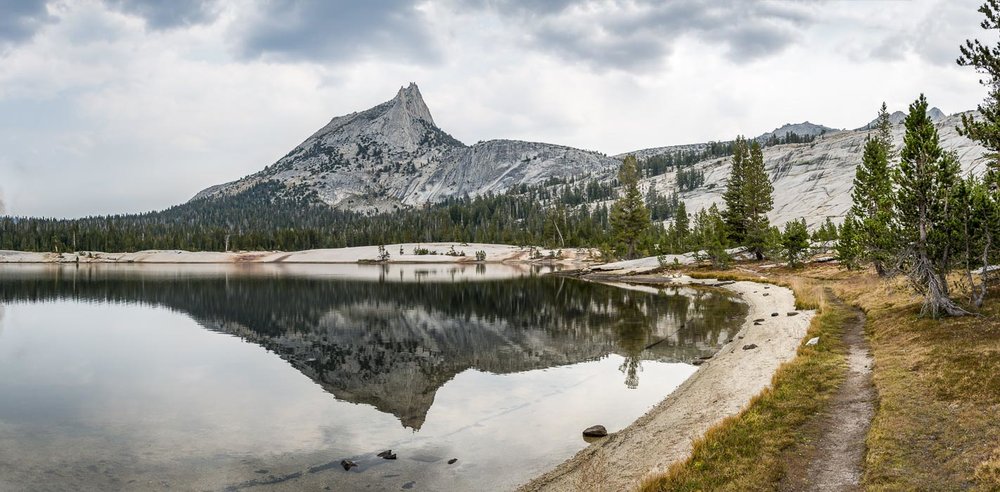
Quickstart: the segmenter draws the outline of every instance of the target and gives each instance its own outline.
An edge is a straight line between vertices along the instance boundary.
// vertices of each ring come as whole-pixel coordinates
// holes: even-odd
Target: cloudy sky
[[[0,208],[13,215],[76,216],[157,209],[185,201],[204,187],[241,177],[272,163],[335,115],[365,109],[393,97],[400,86],[416,81],[439,126],[466,143],[493,138],[536,140],[616,153],[647,147],[733,138],[737,133],[756,135],[787,122],[811,121],[839,128],[860,126],[872,118],[883,99],[893,109],[902,109],[922,91],[947,114],[973,108],[984,95],[974,71],[956,66],[957,46],[969,37],[994,40],[979,28],[978,0],[674,1],[457,0],[397,1],[0,0]]]

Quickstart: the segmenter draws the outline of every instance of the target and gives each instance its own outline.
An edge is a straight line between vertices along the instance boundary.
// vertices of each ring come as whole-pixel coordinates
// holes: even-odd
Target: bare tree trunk
[[[877,274],[879,278],[884,278],[888,276],[888,272],[886,268],[884,263],[880,260],[874,260],[873,263]]]
[[[938,273],[924,251],[919,250],[917,255],[915,264],[911,273],[911,279],[918,288],[924,295],[924,301],[919,315],[935,318],[945,315],[950,316],[962,316],[971,314],[956,304],[948,295],[947,282],[943,273]]]

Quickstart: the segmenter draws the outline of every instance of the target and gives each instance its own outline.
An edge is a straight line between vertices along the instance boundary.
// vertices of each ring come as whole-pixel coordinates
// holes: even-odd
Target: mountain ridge
[[[503,193],[522,185],[549,187],[553,191],[563,183],[593,180],[613,183],[621,158],[631,154],[642,160],[667,154],[702,154],[712,142],[639,149],[612,157],[561,145],[494,138],[468,146],[436,126],[416,83],[401,87],[394,98],[366,110],[335,117],[283,157],[258,172],[238,180],[206,188],[188,203],[232,195],[266,184],[267,191],[284,198],[304,199],[355,212],[376,213],[431,204],[447,199]],[[764,150],[765,165],[775,189],[775,208],[769,216],[775,226],[802,217],[813,227],[830,218],[839,221],[848,210],[854,170],[860,160],[868,125],[856,130],[840,130],[807,121],[783,126],[754,138],[766,144]],[[729,157],[703,157],[683,165],[704,175],[704,183],[693,190],[677,191],[677,166],[642,177],[642,192],[652,188],[667,196],[676,193],[691,213],[721,201]],[[956,150],[966,173],[982,169],[983,149],[954,130],[959,115],[947,116],[936,107],[931,111],[946,150]],[[901,111],[892,114],[897,145],[902,141]],[[782,141],[790,133],[812,139],[804,144]]]
[[[515,140],[495,139],[466,145],[435,125],[431,114],[416,84],[412,83],[407,87],[401,88],[393,99],[363,111],[335,117],[283,157],[264,169],[241,179],[207,188],[192,197],[193,201],[237,193],[265,180],[274,180],[293,193],[314,194],[316,199],[333,207],[368,212],[377,212],[438,201],[447,198],[504,192],[514,186],[555,177],[560,178],[607,171],[617,166],[617,161],[605,155],[561,145]]]

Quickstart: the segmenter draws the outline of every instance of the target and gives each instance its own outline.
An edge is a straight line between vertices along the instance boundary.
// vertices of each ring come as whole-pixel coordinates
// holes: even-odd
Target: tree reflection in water
[[[152,273],[142,268],[92,266],[21,269],[5,266],[0,277],[0,303],[67,300],[163,306],[187,314],[207,329],[234,335],[272,351],[341,400],[368,404],[397,417],[404,426],[419,430],[439,388],[467,368],[502,374],[571,364],[617,354],[626,358],[620,369],[629,388],[638,387],[642,360],[687,362],[713,352],[736,332],[747,312],[744,305],[722,291],[674,287],[664,289],[634,290],[558,277],[534,276],[473,282],[459,276],[438,274],[430,267],[413,271],[416,281],[400,282],[387,265],[370,267],[378,271],[372,280],[351,280],[329,275],[291,275],[269,270],[238,270],[194,274],[184,266]],[[475,265],[477,273],[489,266]]]

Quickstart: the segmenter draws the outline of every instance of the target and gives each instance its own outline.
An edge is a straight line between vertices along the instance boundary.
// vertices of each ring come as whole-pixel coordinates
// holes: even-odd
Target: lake
[[[0,490],[508,490],[565,460],[587,445],[580,432],[595,423],[617,432],[658,403],[697,369],[691,362],[710,355],[735,334],[747,313],[743,303],[721,290],[613,286],[542,274],[537,268],[494,265],[0,265]],[[398,459],[386,460],[375,455],[390,448]],[[351,459],[359,465],[346,472],[339,463]]]

